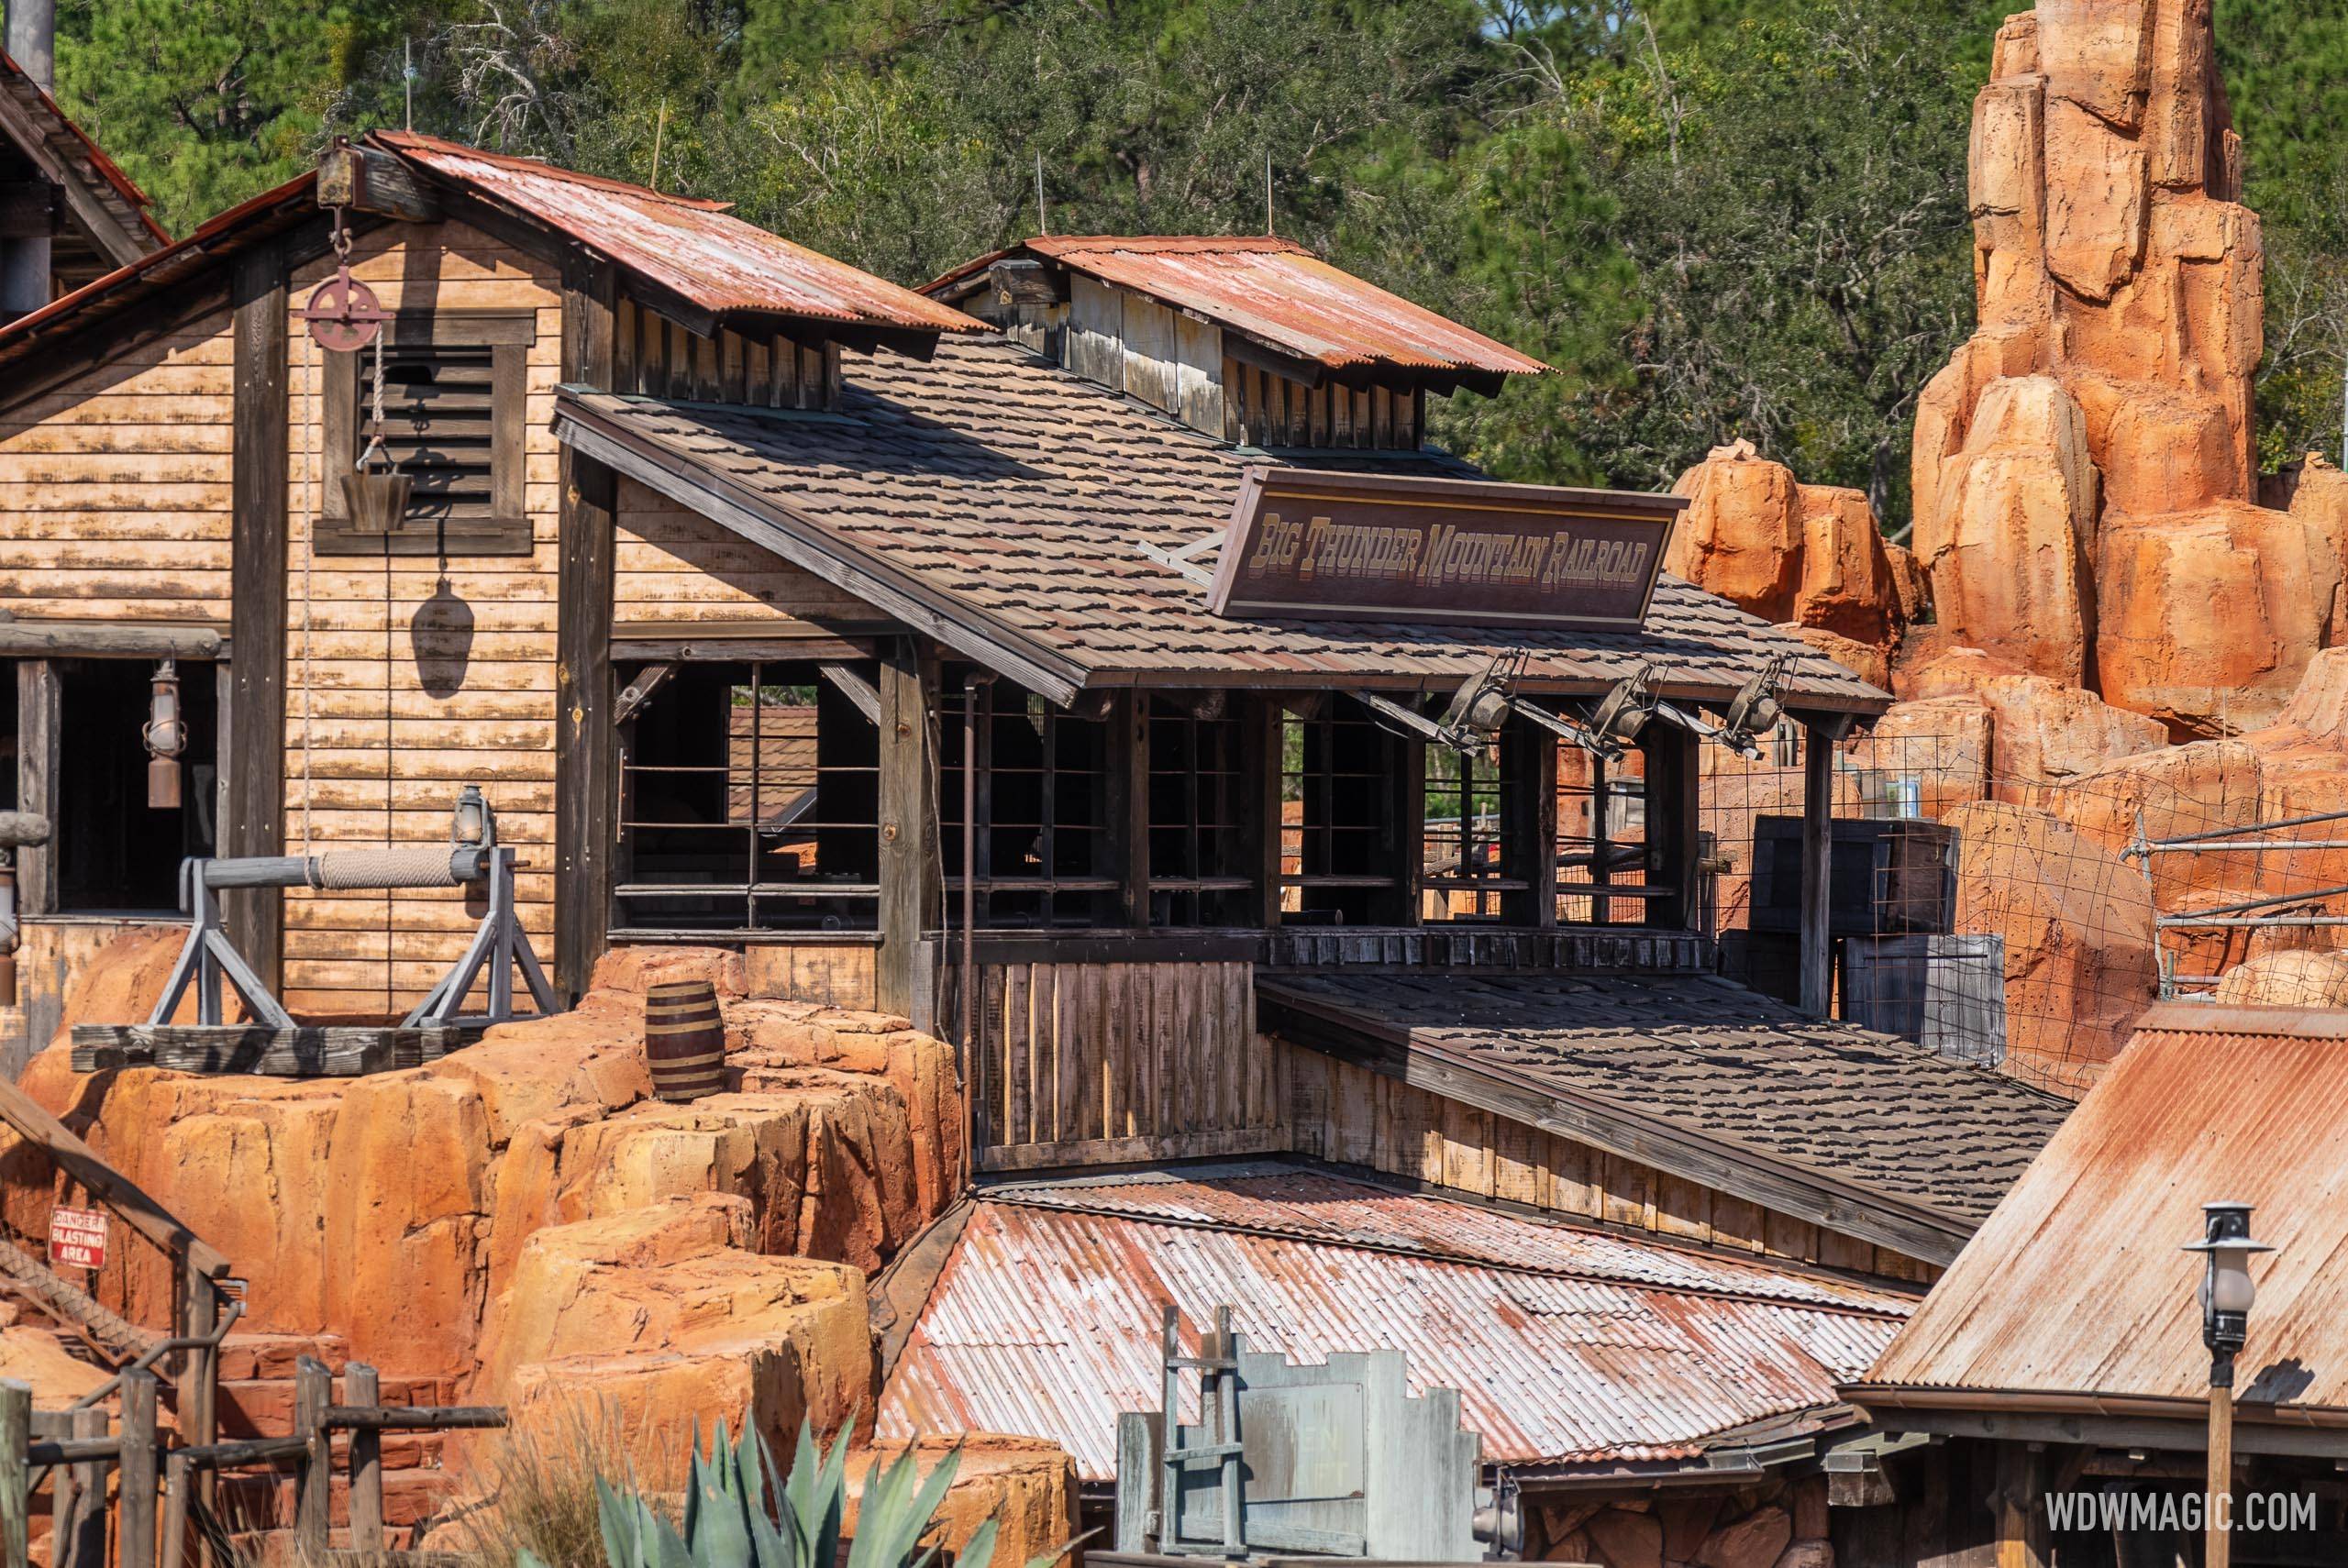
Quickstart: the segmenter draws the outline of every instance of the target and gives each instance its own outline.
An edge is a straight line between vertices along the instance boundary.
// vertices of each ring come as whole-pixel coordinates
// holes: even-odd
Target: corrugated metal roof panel
[[[777,314],[860,326],[949,332],[980,331],[981,324],[932,299],[767,232],[725,211],[725,204],[680,197],[412,133],[378,131],[371,139],[556,228],[709,311]]]
[[[14,59],[0,51],[0,83],[23,107],[61,164],[71,173],[86,177],[83,182],[117,220],[127,234],[136,237],[149,251],[170,242],[170,236],[149,214],[150,198],[74,121],[65,115],[50,92],[39,85]]]
[[[1335,369],[1381,365],[1415,370],[1534,374],[1549,366],[1331,265],[1294,241],[1268,237],[1033,237],[1020,248],[1055,259],[1069,268],[1199,314],[1291,353]],[[929,284],[934,291],[998,259],[988,256]]]
[[[2348,1331],[2348,1168],[2338,1108],[2348,1103],[2348,1013],[2174,1004],[2148,1014],[2130,1043],[1998,1207],[1855,1393],[1889,1406],[1916,1391],[1977,1391],[2017,1406],[2087,1396],[2205,1406],[2209,1370],[2196,1293],[2203,1264],[2178,1248],[2202,1235],[2201,1203],[2226,1200],[2254,1204],[2254,1231],[2278,1250],[2251,1263],[2258,1296],[2239,1364],[2238,1398],[2245,1419],[2260,1419],[2259,1407],[2348,1412],[2348,1365],[2333,1352]]]
[[[1705,1437],[1771,1417],[1834,1407],[1833,1384],[1877,1353],[1912,1304],[1899,1297],[1616,1237],[1579,1253],[1596,1235],[1307,1172],[1113,1186],[1077,1185],[983,1197],[940,1276],[882,1397],[880,1434],[980,1430],[1047,1437],[1067,1447],[1086,1480],[1113,1479],[1116,1415],[1157,1404],[1159,1317],[1167,1302],[1181,1309],[1188,1333],[1226,1303],[1251,1346],[1313,1363],[1343,1350],[1405,1350],[1412,1391],[1443,1385],[1461,1390],[1465,1423],[1483,1433],[1486,1459],[1514,1463],[1686,1459],[1700,1453]],[[1700,1284],[1679,1288],[1627,1276],[1683,1272]],[[1438,1253],[1447,1231],[1453,1253],[1492,1253],[1481,1263]],[[1808,1291],[1840,1297],[1831,1307],[1794,1298]]]

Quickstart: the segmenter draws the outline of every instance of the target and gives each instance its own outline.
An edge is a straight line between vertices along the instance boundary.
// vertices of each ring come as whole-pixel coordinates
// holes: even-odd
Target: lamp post
[[[2210,1354],[2205,1568],[2230,1568],[2230,1523],[2232,1487],[2232,1418],[2235,1357],[2245,1342],[2247,1317],[2256,1294],[2247,1268],[2251,1253],[2275,1250],[2251,1238],[2251,1205],[2231,1201],[2204,1204],[2205,1236],[2182,1249],[2205,1254],[2207,1271],[2198,1291],[2203,1320],[2203,1340]]]

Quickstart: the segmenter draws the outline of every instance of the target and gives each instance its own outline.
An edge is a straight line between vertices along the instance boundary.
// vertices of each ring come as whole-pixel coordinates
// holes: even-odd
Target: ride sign
[[[1246,469],[1210,592],[1209,610],[1232,617],[1425,622],[1600,631],[1633,630],[1643,623],[1672,524],[1689,502],[1679,497],[1540,486],[1257,466]]]

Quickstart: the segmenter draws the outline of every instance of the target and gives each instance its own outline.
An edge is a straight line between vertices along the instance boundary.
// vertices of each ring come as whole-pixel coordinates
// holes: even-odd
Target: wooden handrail
[[[44,1149],[76,1181],[166,1253],[184,1255],[194,1273],[216,1281],[230,1273],[230,1261],[174,1217],[161,1204],[96,1154],[52,1115],[15,1085],[0,1079],[0,1118],[26,1140]]]

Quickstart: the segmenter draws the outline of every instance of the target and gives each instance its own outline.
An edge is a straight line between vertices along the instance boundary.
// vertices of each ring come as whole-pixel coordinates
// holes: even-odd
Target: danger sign
[[[105,1264],[108,1222],[103,1211],[60,1207],[52,1210],[49,1237],[49,1256],[51,1266],[101,1267]]]

